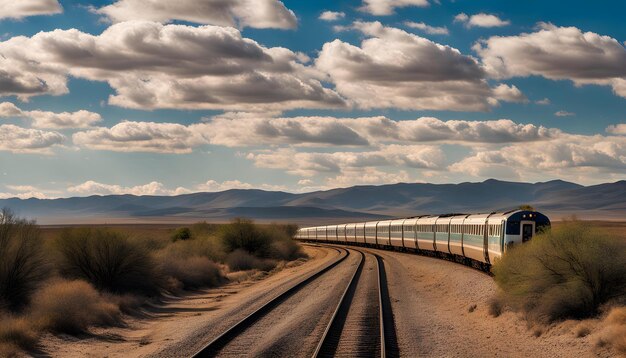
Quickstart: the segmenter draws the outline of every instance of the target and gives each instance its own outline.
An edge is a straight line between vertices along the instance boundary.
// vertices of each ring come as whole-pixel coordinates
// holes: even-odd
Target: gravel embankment
[[[571,357],[582,357],[611,356],[610,352],[596,349],[594,334],[578,338],[574,331],[579,322],[569,321],[558,324],[547,330],[536,327],[528,327],[526,321],[512,312],[506,312],[496,318],[489,314],[488,302],[496,294],[497,288],[491,277],[474,269],[442,260],[410,254],[377,250],[372,250],[380,254],[385,260],[400,352],[404,357]]]

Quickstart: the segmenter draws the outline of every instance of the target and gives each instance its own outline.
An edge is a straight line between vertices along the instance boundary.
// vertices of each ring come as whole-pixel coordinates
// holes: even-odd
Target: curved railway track
[[[368,339],[361,343],[368,349],[367,356],[376,356],[376,349],[380,357],[398,357],[399,353],[391,304],[388,291],[386,274],[382,257],[374,253],[367,251],[376,261],[376,284],[378,302],[374,307],[378,312],[378,324],[365,327]],[[353,249],[362,255],[362,259],[349,284],[346,288],[329,323],[312,357],[331,357],[345,352],[337,351],[345,324],[356,290],[357,285],[361,283],[361,279],[365,258],[364,252],[358,249]],[[372,341],[370,337],[376,337],[378,342]],[[349,353],[344,355],[355,356]]]
[[[232,341],[289,298],[309,284],[337,266],[349,256],[351,251],[357,252],[360,256],[356,269],[352,272],[348,283],[339,300],[316,348],[313,357],[331,357],[341,352],[337,351],[351,306],[354,300],[357,287],[363,280],[364,268],[366,260],[366,253],[360,249],[332,247],[343,254],[335,261],[292,286],[229,328],[197,352],[193,357],[212,357],[219,356],[222,350]],[[367,338],[360,343],[365,345],[360,347],[361,351],[365,350],[367,356],[393,357],[398,356],[398,351],[390,299],[388,294],[386,277],[382,258],[376,254],[368,251],[367,255],[375,258],[376,268],[376,291],[377,302],[368,302],[369,309],[375,309],[374,315],[378,317],[378,321],[361,328]],[[348,352],[349,357],[354,355]],[[371,340],[374,336],[376,341]]]
[[[340,258],[299,282],[289,288],[232,326],[217,337],[192,356],[193,358],[206,357],[213,357],[217,356],[222,348],[223,348],[231,341],[264,316],[291,296],[310,283],[335,267],[346,259],[350,254],[349,250],[342,248],[335,248],[336,250],[346,252]]]

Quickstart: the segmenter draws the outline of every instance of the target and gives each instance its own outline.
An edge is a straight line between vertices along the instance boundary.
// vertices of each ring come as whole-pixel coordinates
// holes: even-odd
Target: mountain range
[[[174,196],[151,196],[115,195],[46,199],[0,199],[0,207],[8,207],[20,216],[36,219],[40,224],[49,225],[95,223],[178,223],[201,221],[223,222],[235,217],[249,217],[263,222],[272,221],[292,222],[301,224],[332,223],[427,214],[487,212],[512,209],[527,203],[555,220],[573,215],[585,219],[624,220],[626,216],[626,180],[598,185],[586,186],[559,180],[534,183],[509,182],[490,179],[483,182],[451,184],[403,183],[373,186],[358,186],[306,193],[292,193],[247,189],[235,189],[219,192],[189,194]]]

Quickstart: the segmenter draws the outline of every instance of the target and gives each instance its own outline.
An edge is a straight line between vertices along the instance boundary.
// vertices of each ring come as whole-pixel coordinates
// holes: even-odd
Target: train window
[[[509,235],[520,235],[520,222],[518,221],[508,221],[507,223],[506,230],[506,234]]]

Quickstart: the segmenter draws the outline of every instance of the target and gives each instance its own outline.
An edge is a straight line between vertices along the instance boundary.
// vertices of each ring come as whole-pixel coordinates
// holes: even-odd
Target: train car
[[[450,214],[435,216],[423,216],[399,219],[302,228],[296,234],[295,239],[316,242],[354,244],[414,251],[421,253],[446,257],[461,262],[469,260],[484,265],[494,264],[510,247],[529,241],[540,231],[550,226],[550,221],[547,216],[535,211],[514,210],[500,213],[496,212],[481,214]]]

